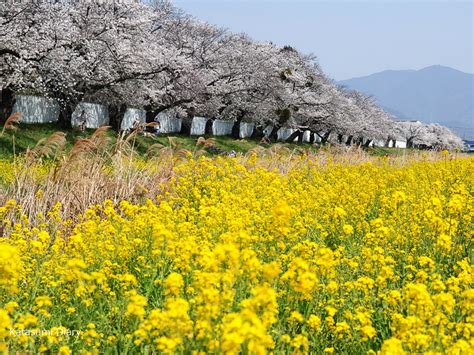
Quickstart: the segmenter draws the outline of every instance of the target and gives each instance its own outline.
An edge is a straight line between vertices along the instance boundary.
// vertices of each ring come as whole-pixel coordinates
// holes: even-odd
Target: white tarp
[[[204,135],[205,133],[206,124],[209,119],[204,117],[194,117],[192,121],[190,134],[193,135]]]
[[[294,131],[295,130],[287,127],[281,127],[277,132],[277,140],[282,141],[286,141],[286,140]],[[264,135],[268,137],[271,133],[273,129],[273,126],[269,125],[263,131]],[[294,139],[297,140],[297,138]]]
[[[56,100],[47,97],[24,95],[17,95],[13,108],[13,113],[17,112],[21,112],[22,114],[19,121],[25,123],[45,123],[58,121],[60,110],[59,105]]]
[[[239,136],[241,139],[250,137],[252,136],[255,124],[253,123],[242,122],[240,123],[239,132]]]
[[[376,147],[384,147],[386,142],[382,140],[374,140],[373,145]]]
[[[311,132],[309,130],[305,130],[307,131],[304,131],[303,136],[303,142],[309,143],[310,141]]]
[[[405,148],[407,147],[407,143],[406,141],[402,141],[396,140],[395,145],[396,148]]]
[[[270,125],[264,128],[266,129],[263,130],[263,134],[267,137],[269,137],[273,129],[273,126]]]
[[[127,110],[125,111],[123,119],[121,123],[121,130],[132,129],[136,120],[142,124],[146,123],[146,111],[144,110],[132,108],[127,108]]]
[[[71,123],[73,127],[77,127],[81,124],[81,120],[85,119],[85,127],[88,128],[100,128],[98,127],[109,125],[109,115],[108,108],[103,105],[91,103],[81,102],[76,107],[72,115],[71,119]]]
[[[212,132],[214,136],[221,136],[230,135],[232,134],[232,130],[234,123],[234,121],[222,120],[214,120],[212,128]]]
[[[291,135],[295,130],[290,128],[284,127],[283,127],[279,129],[277,133],[277,140],[282,141],[286,141]],[[297,138],[294,139],[297,140]]]
[[[181,130],[182,123],[182,119],[178,118],[176,118],[174,113],[168,112],[161,112],[156,116],[155,121],[160,123],[159,127],[157,127],[157,132],[165,134],[172,133],[179,133]]]

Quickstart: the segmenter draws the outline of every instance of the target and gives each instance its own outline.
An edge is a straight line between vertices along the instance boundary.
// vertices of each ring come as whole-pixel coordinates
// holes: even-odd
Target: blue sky
[[[474,0],[468,1],[449,0],[445,1],[422,0],[362,1],[336,0],[331,1],[305,0],[173,0],[174,4],[196,17],[222,27],[226,27],[235,32],[245,32],[255,39],[263,41],[268,40],[280,45],[289,44],[306,53],[316,54],[323,69],[329,76],[338,80],[366,75],[388,69],[417,69],[436,64],[446,65],[465,72],[474,73]]]

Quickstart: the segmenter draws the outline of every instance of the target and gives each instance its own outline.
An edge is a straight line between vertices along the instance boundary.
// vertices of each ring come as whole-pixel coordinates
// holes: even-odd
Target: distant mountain
[[[450,128],[463,138],[474,139],[474,74],[465,73],[445,66],[436,65],[417,70],[387,70],[367,76],[340,81],[339,83],[350,89],[354,89],[365,93],[374,96],[379,104],[387,111],[401,119],[414,119],[429,123],[439,123]]]

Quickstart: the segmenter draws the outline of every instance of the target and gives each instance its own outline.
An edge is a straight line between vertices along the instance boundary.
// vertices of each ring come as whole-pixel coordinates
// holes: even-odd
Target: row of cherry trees
[[[360,142],[369,145],[373,140],[388,142],[398,139],[405,139],[409,145],[456,147],[462,142],[446,128],[436,125],[396,122],[369,97],[357,92],[338,87],[323,73],[314,56],[301,54],[290,46],[281,48],[271,43],[255,42],[243,34],[235,34],[186,15],[166,1],[156,0],[145,4],[135,1],[107,2],[57,1],[14,4],[10,2],[0,4],[0,87],[2,91],[1,115],[7,116],[15,93],[43,95],[57,99],[61,107],[60,122],[67,123],[75,106],[82,101],[106,104],[109,108],[113,125],[117,127],[126,107],[146,108],[150,120],[160,112],[171,112],[183,118],[183,132],[189,132],[192,116],[201,116],[235,120],[237,126],[242,121],[255,122],[257,135],[268,125],[274,126],[269,138],[275,138],[278,128],[289,127],[296,131],[289,139],[301,138],[305,129],[319,135],[324,142],[331,137],[345,143]]]

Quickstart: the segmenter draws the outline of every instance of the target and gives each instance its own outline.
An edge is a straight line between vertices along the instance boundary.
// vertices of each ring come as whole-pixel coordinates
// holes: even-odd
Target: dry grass
[[[182,160],[187,157],[195,157],[200,156],[206,153],[206,151],[199,148],[203,145],[207,148],[213,141],[212,137],[206,140],[202,137],[198,138],[194,150],[184,149],[181,143],[177,141],[175,137],[167,137],[168,141],[168,145],[157,143],[152,145],[148,148],[147,153],[147,158],[159,156],[162,158],[166,158],[174,160],[176,162]]]
[[[13,199],[20,205],[32,223],[41,221],[55,205],[60,204],[60,214],[62,218],[76,220],[86,209],[107,199],[117,202],[125,199],[138,204],[149,198],[156,201],[163,193],[174,174],[174,167],[182,161],[199,157],[205,153],[204,148],[213,147],[216,141],[212,138],[199,137],[193,150],[185,149],[173,138],[169,136],[167,144],[156,144],[149,147],[146,157],[139,156],[135,148],[136,131],[128,135],[122,134],[114,144],[107,134],[108,127],[100,127],[90,137],[77,140],[72,149],[68,152],[64,149],[66,141],[64,133],[57,132],[39,141],[36,146],[24,155],[17,156],[13,164],[14,180],[4,192],[0,192],[0,206],[9,199]],[[243,154],[239,154],[234,158],[250,169],[257,167],[286,173],[290,170],[299,167],[319,165],[322,169],[330,164],[358,164],[370,162],[377,164],[404,165],[415,160],[436,160],[443,156],[435,152],[411,152],[395,157],[374,157],[359,147],[350,147],[332,146],[316,150],[312,148],[289,149],[285,144],[275,144],[267,148],[258,146]],[[19,115],[10,117],[6,125],[11,128],[18,119]],[[460,155],[455,153],[450,156],[455,159]]]
[[[9,116],[6,121],[0,134],[0,136],[4,134],[5,130],[17,130],[18,128],[16,125],[21,117],[22,113],[20,112],[16,112]]]
[[[18,157],[13,164],[15,178],[4,195],[0,195],[0,205],[9,199],[14,199],[29,217],[31,222],[42,219],[56,204],[60,203],[61,217],[65,219],[75,219],[89,207],[109,199],[115,202],[126,200],[141,202],[147,198],[155,199],[172,176],[174,163],[168,159],[152,158],[146,164],[137,157],[131,141],[122,136],[113,146],[105,133],[108,128],[100,128],[90,138],[78,140],[67,155],[63,150],[65,141],[63,133],[58,132],[41,141],[24,156]]]
[[[257,166],[270,170],[276,170],[285,175],[289,170],[307,165],[318,165],[324,168],[331,164],[356,165],[365,163],[380,164],[386,164],[396,167],[400,167],[418,161],[433,161],[444,159],[444,155],[437,151],[405,150],[402,155],[390,156],[374,156],[359,146],[354,145],[349,147],[340,145],[331,145],[317,149],[311,148],[301,148],[291,149],[286,145],[277,142],[268,148],[262,146],[258,146],[251,149],[242,157],[238,158],[244,162],[250,160],[252,156],[256,156],[258,161]],[[454,159],[462,157],[468,157],[468,155],[457,152],[451,152],[448,159]]]

